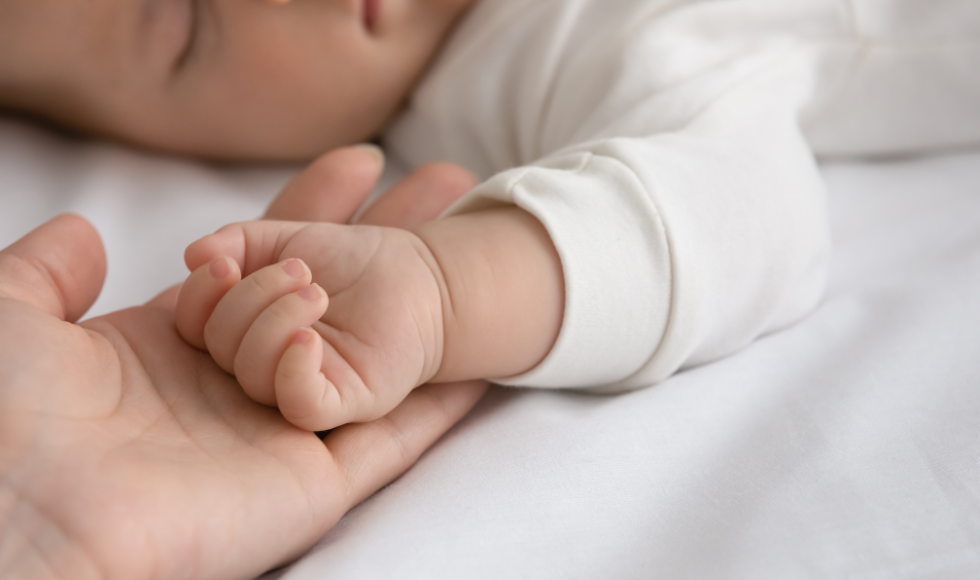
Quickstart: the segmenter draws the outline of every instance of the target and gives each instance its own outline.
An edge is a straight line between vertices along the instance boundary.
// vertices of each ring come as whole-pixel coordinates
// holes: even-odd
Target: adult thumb
[[[378,147],[371,145],[359,145],[334,150],[320,157],[290,182],[270,205],[264,219],[288,221],[347,223],[369,196],[384,168],[384,155]]]
[[[0,252],[0,297],[10,298],[30,304],[63,320],[74,322],[86,312],[98,296],[105,278],[106,268],[105,252],[100,237],[92,225],[82,217],[71,214],[63,214],[50,220]]]

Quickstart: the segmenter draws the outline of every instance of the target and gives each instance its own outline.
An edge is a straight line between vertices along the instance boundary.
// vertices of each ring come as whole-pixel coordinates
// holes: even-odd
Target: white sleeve
[[[807,313],[821,297],[829,258],[828,220],[823,186],[812,154],[798,127],[798,109],[809,93],[804,66],[771,67],[764,77],[732,90],[706,108],[679,131],[640,138],[610,138],[566,149],[530,166],[505,171],[488,180],[450,210],[453,214],[472,211],[500,203],[514,203],[537,217],[549,232],[561,259],[565,277],[566,309],[562,329],[553,350],[539,366],[524,375],[498,380],[503,384],[558,388],[586,388],[608,392],[646,386],[662,380],[684,366],[699,364],[734,352],[766,332],[785,326]]]
[[[575,54],[560,66],[534,68],[557,71],[555,80],[532,86],[525,99],[486,109],[517,112],[527,133],[478,143],[488,151],[535,150],[535,144],[591,141],[549,153],[542,160],[494,175],[449,210],[457,214],[503,203],[514,203],[537,217],[549,232],[561,259],[565,277],[566,311],[557,343],[543,362],[530,372],[497,382],[533,387],[582,388],[608,392],[649,386],[679,370],[733,353],[763,334],[786,326],[810,312],[822,296],[829,260],[829,228],[824,189],[813,155],[868,155],[918,151],[980,142],[980,35],[980,16],[974,0],[945,0],[932,12],[919,3],[758,2],[689,3],[682,9],[653,18],[644,32],[617,44],[622,28],[608,27],[602,43],[572,43],[541,54]],[[435,111],[453,104],[445,98],[428,104]],[[474,100],[494,87],[478,84]],[[632,51],[614,60],[622,46]],[[654,4],[627,3],[646,9]]]

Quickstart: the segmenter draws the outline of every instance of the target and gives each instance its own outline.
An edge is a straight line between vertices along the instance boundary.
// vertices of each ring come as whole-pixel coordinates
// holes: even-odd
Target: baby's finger
[[[342,404],[338,391],[327,379],[321,371],[323,355],[323,339],[311,329],[303,329],[296,333],[283,355],[276,370],[275,381],[275,394],[278,408],[285,418],[297,427],[311,431],[327,430],[338,425],[334,419]]]
[[[278,408],[285,418],[296,426],[314,431],[328,430],[353,422],[362,422],[376,419],[393,408],[397,402],[380,397],[370,389],[345,358],[326,340],[320,340],[316,359],[320,365],[316,368],[312,367],[312,356],[307,353],[305,343],[293,344],[284,355],[276,376],[276,399]]]
[[[264,404],[273,405],[277,402],[275,384],[277,369],[291,339],[296,333],[296,329],[310,326],[326,312],[328,301],[326,293],[315,283],[294,293],[281,297],[259,315],[244,336],[234,361],[234,372],[241,386],[252,399]]]
[[[280,298],[310,285],[312,277],[310,270],[302,260],[290,259],[283,262],[263,268],[246,277],[225,294],[218,303],[204,329],[204,337],[207,348],[218,365],[230,373],[234,372],[235,357],[248,330],[261,313]]]
[[[184,260],[189,270],[193,271],[205,264],[221,256],[229,256],[238,263],[244,275],[248,275],[263,267],[274,264],[280,260],[279,256],[288,242],[309,224],[294,222],[253,221],[226,225],[213,234],[205,236],[189,245],[184,252]]]
[[[237,263],[229,257],[223,256],[193,271],[181,287],[176,301],[175,320],[178,332],[185,341],[199,349],[206,350],[207,346],[204,337],[205,326],[219,302],[231,288],[241,280],[241,273]]]

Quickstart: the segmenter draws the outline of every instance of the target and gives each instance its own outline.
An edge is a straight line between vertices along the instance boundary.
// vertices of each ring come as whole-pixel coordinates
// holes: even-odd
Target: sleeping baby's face
[[[339,145],[367,139],[375,133],[397,109],[460,15],[474,0],[3,0],[0,4],[0,104],[33,112],[87,132],[112,136],[154,148],[224,159],[302,159]]]

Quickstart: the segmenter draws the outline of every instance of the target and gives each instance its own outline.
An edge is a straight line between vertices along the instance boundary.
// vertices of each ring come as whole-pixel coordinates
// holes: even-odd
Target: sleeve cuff
[[[572,152],[550,158],[539,165],[508,170],[483,183],[449,209],[447,215],[466,213],[504,204],[514,204],[535,216],[549,233],[561,260],[565,282],[565,311],[561,330],[553,349],[537,367],[521,375],[493,380],[498,384],[542,388],[585,388],[606,393],[632,388],[622,382],[642,368],[654,355],[666,331],[671,303],[671,261],[666,233],[658,212],[635,174],[620,161],[588,152]]]

